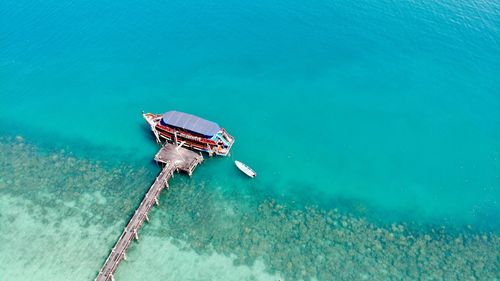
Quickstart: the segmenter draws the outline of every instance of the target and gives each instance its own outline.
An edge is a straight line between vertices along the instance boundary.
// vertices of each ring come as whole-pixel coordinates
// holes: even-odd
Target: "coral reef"
[[[477,231],[473,229],[461,232],[452,231],[445,228],[431,228],[416,232],[403,224],[381,225],[346,210],[326,209],[315,207],[297,207],[290,203],[234,194],[206,183],[176,177],[174,187],[168,192],[162,193],[162,206],[153,212],[154,220],[161,221],[147,227],[152,230],[147,234],[171,240],[181,248],[188,248],[201,254],[215,252],[236,258],[234,265],[252,265],[256,260],[263,261],[267,271],[280,274],[287,280],[499,280],[499,267],[500,239],[496,233]],[[76,158],[65,152],[44,152],[25,142],[20,136],[14,139],[0,139],[0,195],[20,197],[42,208],[58,208],[62,216],[80,216],[81,228],[93,224],[125,224],[127,217],[137,205],[154,177],[151,171],[129,167],[106,167],[100,163]],[[32,212],[40,220],[46,220],[42,212]],[[57,220],[52,218],[50,223],[57,228]]]
[[[315,207],[295,208],[285,203],[278,203],[273,200],[260,201],[248,199],[244,201],[239,198],[229,198],[216,188],[201,184],[194,186],[186,182],[183,186],[177,186],[168,193],[163,195],[166,206],[160,210],[161,224],[157,224],[154,234],[165,237],[173,237],[188,244],[190,248],[194,249],[201,253],[214,251],[228,255],[236,254],[235,265],[252,265],[256,259],[262,259],[270,272],[277,271],[288,280],[470,280],[495,280],[499,275],[500,238],[494,233],[479,233],[472,230],[457,232],[449,230],[443,227],[418,231],[410,230],[405,224],[393,224],[389,226],[380,226],[363,218],[347,214],[336,209],[326,210]]]

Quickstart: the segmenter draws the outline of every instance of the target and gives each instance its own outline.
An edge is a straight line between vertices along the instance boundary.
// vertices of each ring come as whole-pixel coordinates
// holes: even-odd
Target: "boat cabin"
[[[216,123],[187,113],[176,111],[169,111],[163,114],[144,113],[143,116],[150,126],[158,141],[165,140],[174,143],[181,143],[186,147],[205,152],[207,152],[210,156],[215,155],[227,156],[234,141],[233,137],[227,133],[225,129],[221,127]]]

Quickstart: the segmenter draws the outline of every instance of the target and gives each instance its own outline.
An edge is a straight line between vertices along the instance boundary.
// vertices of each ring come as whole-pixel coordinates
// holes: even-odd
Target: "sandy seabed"
[[[146,224],[140,232],[140,243],[134,243],[129,252],[129,259],[120,266],[116,276],[121,280],[170,280],[468,280],[499,280],[499,265],[500,240],[496,233],[478,231],[471,229],[462,232],[450,231],[445,228],[431,228],[417,232],[403,224],[381,225],[339,209],[326,210],[316,207],[296,208],[286,202],[277,202],[271,198],[243,200],[228,196],[218,188],[202,182],[194,184],[182,179],[169,191],[162,194],[160,207],[151,212],[151,224]],[[0,140],[0,238],[3,242],[0,252],[0,280],[90,280],[94,278],[129,216],[138,204],[154,176],[149,170],[131,167],[114,168],[94,161],[76,158],[65,152],[44,151],[18,137]]]

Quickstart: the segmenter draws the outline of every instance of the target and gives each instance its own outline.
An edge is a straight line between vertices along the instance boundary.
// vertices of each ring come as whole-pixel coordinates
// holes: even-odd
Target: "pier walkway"
[[[149,221],[148,214],[154,204],[159,205],[158,199],[161,192],[164,188],[169,186],[167,181],[173,176],[174,172],[181,170],[187,173],[191,176],[196,166],[203,161],[203,157],[199,154],[190,150],[181,147],[182,144],[178,146],[171,144],[165,144],[155,156],[156,161],[165,165],[162,170],[146,194],[144,198],[125,228],[117,242],[111,251],[95,280],[96,281],[106,281],[110,280],[114,281],[114,274],[122,260],[126,260],[126,253],[133,239],[139,240],[138,232],[144,221]]]

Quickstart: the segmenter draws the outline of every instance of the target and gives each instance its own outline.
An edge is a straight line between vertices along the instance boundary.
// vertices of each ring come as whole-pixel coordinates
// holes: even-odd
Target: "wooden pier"
[[[126,260],[126,253],[133,239],[139,240],[138,232],[144,221],[149,221],[148,214],[154,204],[159,205],[158,199],[161,192],[164,188],[169,186],[168,181],[173,175],[174,172],[183,171],[187,173],[191,176],[196,166],[203,161],[202,155],[182,147],[182,142],[179,146],[167,143],[161,147],[160,151],[155,156],[155,161],[164,164],[163,168],[150,188],[141,203],[128,223],[120,237],[108,256],[95,281],[106,281],[110,280],[114,281],[114,274],[122,260]]]

